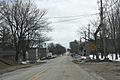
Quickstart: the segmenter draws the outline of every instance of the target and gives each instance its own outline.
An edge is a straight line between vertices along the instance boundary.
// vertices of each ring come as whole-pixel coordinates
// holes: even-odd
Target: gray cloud
[[[85,15],[89,14],[98,13],[97,2],[97,0],[36,0],[37,6],[41,8],[44,8],[48,10],[48,14],[47,15],[48,17],[61,16],[79,15],[83,15],[87,14]],[[61,43],[65,46],[68,47],[70,41],[75,39],[79,39],[80,38],[76,35],[77,33],[78,26],[79,28],[82,25],[86,25],[88,24],[90,19],[95,18],[95,16],[89,16],[91,17],[85,16],[87,17],[80,17],[80,19],[68,22],[54,23],[50,24],[53,25],[54,30],[52,30],[54,31],[50,33],[47,35],[52,36],[53,40],[53,42],[56,42]],[[49,20],[54,22],[63,20],[65,19],[54,19],[50,18]]]

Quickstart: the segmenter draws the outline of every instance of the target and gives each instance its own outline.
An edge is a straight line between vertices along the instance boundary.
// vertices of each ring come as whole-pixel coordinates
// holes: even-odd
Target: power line
[[[81,19],[82,18],[72,18],[74,19],[69,19],[56,21],[57,22],[53,22],[51,23],[55,23],[66,22],[73,21]]]
[[[81,19],[81,16],[85,17],[83,16],[87,16],[85,15],[83,15],[79,16],[81,15],[77,16],[66,16],[62,17],[64,16],[60,17],[55,17],[58,18],[69,18],[69,19],[61,20],[53,22],[51,23],[57,23],[66,22],[73,21]],[[94,13],[96,14],[91,14],[88,16],[92,15],[90,16],[94,15],[98,15],[100,13]],[[70,19],[71,17],[72,19]],[[73,17],[74,17],[75,18],[73,18]]]
[[[79,17],[90,16],[94,15],[98,15],[100,13],[96,13],[94,14],[89,14],[83,15],[79,15],[67,16],[61,16],[51,17],[47,17],[50,18],[68,18]]]
[[[67,22],[77,20],[82,18],[76,18],[74,19],[70,19],[57,21],[55,22],[51,22],[54,23],[58,23],[63,22]]]

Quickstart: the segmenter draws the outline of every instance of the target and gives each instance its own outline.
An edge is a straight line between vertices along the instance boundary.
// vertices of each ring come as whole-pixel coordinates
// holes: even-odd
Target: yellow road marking
[[[32,80],[37,80],[38,76],[38,72],[37,74],[34,74],[31,79]]]
[[[36,80],[40,79],[40,75],[48,71],[50,68],[47,69],[39,73],[34,74],[29,80]]]

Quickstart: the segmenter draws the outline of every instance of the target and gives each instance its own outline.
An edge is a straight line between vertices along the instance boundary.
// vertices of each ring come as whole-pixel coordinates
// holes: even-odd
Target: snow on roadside
[[[115,61],[120,61],[120,58],[118,54],[118,59],[115,59],[115,54],[110,54],[109,53],[108,57],[110,60]],[[92,59],[93,59],[93,55],[88,56]],[[99,57],[102,61],[104,58],[101,58],[101,54]],[[113,55],[113,59],[112,60],[112,55]],[[95,58],[96,60],[96,55]]]

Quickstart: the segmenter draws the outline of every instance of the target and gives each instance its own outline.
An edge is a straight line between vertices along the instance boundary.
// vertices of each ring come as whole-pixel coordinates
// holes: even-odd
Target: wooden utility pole
[[[84,31],[85,37],[85,54],[87,59],[89,59],[88,49],[87,40],[87,36],[86,31]]]
[[[102,28],[102,32],[103,44],[103,49],[105,55],[106,53],[106,41],[105,30],[105,26],[103,22],[104,17],[103,16],[103,2],[104,1],[100,0],[101,9],[100,10],[100,16],[101,22],[100,23]]]
[[[100,24],[97,29],[95,33],[94,34],[96,46],[96,56],[98,60],[99,58],[99,56],[97,50],[97,35],[100,30],[104,31],[103,32],[102,36],[103,38],[103,44],[104,54],[106,52],[106,48],[105,39],[105,27],[103,21],[104,20],[103,13],[103,0],[100,0]]]
[[[100,18],[101,20],[100,24],[103,24],[103,2],[104,1],[100,0]]]
[[[95,41],[97,39],[97,35],[98,33],[101,29],[103,25],[103,2],[104,1],[100,0],[100,24],[97,29],[95,33],[94,32]]]
[[[85,43],[86,41],[87,37],[86,39],[87,35],[85,30],[84,32],[85,38]]]
[[[90,38],[90,24],[88,24],[88,41]]]
[[[103,28],[103,2],[104,1],[100,0],[100,24],[97,29],[95,33],[94,34],[95,40],[97,37],[98,32],[102,29],[100,28]]]

